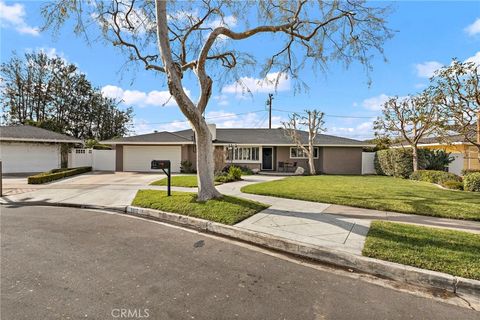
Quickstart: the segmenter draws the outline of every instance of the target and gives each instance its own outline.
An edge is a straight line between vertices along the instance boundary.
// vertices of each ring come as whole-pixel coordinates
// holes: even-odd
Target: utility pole
[[[266,103],[268,107],[269,105],[269,129],[273,128],[272,127],[272,106],[273,94],[271,93],[269,93],[267,102]]]

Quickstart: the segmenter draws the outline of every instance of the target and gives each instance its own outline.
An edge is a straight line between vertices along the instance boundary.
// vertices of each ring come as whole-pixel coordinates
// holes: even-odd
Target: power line
[[[352,118],[365,119],[369,119],[377,117],[375,116],[355,116],[339,115],[325,114],[326,117],[345,118]],[[301,112],[289,110],[275,109],[272,110],[281,112],[290,113],[304,113],[306,112]]]

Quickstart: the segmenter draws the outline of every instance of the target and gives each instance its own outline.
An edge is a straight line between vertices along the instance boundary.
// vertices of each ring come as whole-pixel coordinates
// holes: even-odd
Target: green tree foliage
[[[22,124],[33,125],[57,132],[67,134],[80,139],[93,139],[102,140],[124,135],[129,132],[129,124],[132,120],[133,112],[131,107],[124,110],[119,109],[119,101],[104,97],[99,89],[92,86],[84,74],[80,72],[76,66],[59,57],[49,57],[44,52],[26,53],[24,57],[15,55],[7,62],[1,64],[0,71],[2,86],[0,91],[1,105],[4,120],[6,124]]]

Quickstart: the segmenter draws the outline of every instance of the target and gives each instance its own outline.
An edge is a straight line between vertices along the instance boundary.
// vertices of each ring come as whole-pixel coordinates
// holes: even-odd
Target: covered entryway
[[[262,170],[273,170],[273,147],[262,147]]]
[[[170,160],[172,172],[180,172],[181,154],[181,146],[125,146],[123,148],[123,171],[137,171],[141,172],[158,171],[150,168],[152,160]]]

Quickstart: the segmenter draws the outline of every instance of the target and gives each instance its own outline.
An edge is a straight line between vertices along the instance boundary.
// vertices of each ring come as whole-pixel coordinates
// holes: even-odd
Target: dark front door
[[[269,147],[263,147],[262,150],[262,170],[272,170],[273,168],[273,148]]]

